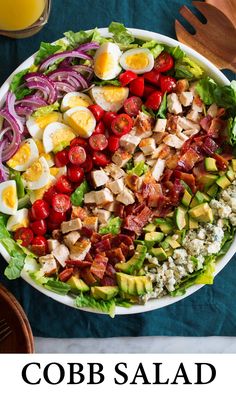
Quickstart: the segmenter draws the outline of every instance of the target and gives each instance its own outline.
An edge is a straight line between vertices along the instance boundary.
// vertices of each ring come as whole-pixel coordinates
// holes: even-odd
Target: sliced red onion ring
[[[91,81],[92,78],[94,73],[93,68],[85,65],[75,65],[71,67],[71,68],[79,73],[87,73],[88,75],[86,77],[87,81]]]
[[[42,62],[39,68],[39,71],[42,72],[46,70],[49,66],[59,59],[64,59],[68,57],[79,58],[92,61],[93,59],[91,56],[79,51],[80,50],[73,50],[71,51],[66,51],[51,55],[47,59]]]
[[[48,98],[47,102],[50,104],[54,103],[57,99],[57,95],[54,83],[45,75],[36,72],[34,73],[30,73],[25,76],[25,79],[27,83],[27,86],[31,89],[37,89],[41,91],[45,94],[48,92]]]
[[[14,132],[17,133],[21,134],[24,130],[22,123],[21,123],[13,116],[12,115],[7,108],[3,108],[5,109],[0,110],[0,116],[2,116],[9,124]]]
[[[66,93],[75,91],[73,86],[67,83],[63,82],[55,82],[55,84],[57,91],[62,91]]]
[[[16,152],[21,142],[21,134],[12,130],[12,137],[9,144],[6,140],[4,140],[5,144],[5,145],[2,152],[2,161],[4,162],[10,159]]]
[[[22,100],[16,101],[17,106],[19,104],[25,106],[29,106],[33,108],[34,109],[47,105],[47,102],[38,96],[36,95],[31,95],[24,97]]]
[[[98,49],[100,45],[98,44],[100,43],[94,42],[89,42],[91,43],[86,43],[81,45],[76,49],[80,51],[84,51],[86,52],[90,50],[94,50]]]
[[[25,121],[25,119],[17,115],[17,114],[15,111],[15,103],[16,99],[15,95],[11,92],[8,92],[6,98],[6,104],[5,108],[9,113],[15,120],[18,124],[21,133],[22,131],[23,133],[23,125]]]
[[[6,145],[6,141],[2,141],[1,143],[0,141],[0,182],[6,181],[8,178],[9,173],[8,172],[7,168],[4,166],[2,162],[3,162],[2,155],[3,157],[3,151]]]
[[[26,117],[31,115],[34,110],[32,107],[24,105],[19,104],[15,106],[16,113],[21,116],[25,116]]]

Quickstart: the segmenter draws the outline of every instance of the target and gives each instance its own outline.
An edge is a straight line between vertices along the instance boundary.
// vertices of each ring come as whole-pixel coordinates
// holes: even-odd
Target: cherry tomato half
[[[69,176],[63,175],[57,181],[55,185],[56,191],[59,193],[63,193],[70,194],[72,193],[74,189],[73,186],[70,181]]]
[[[52,206],[55,211],[60,213],[64,213],[70,209],[71,205],[70,197],[68,195],[62,194],[56,194],[52,199]]]
[[[60,224],[64,221],[66,221],[66,213],[64,212],[58,212],[52,209],[51,209],[48,221],[47,223],[49,230],[57,229]],[[52,229],[51,224],[55,225],[55,227],[53,227]]]
[[[68,152],[65,148],[64,150],[57,152],[54,157],[55,165],[57,167],[62,167],[68,164],[69,160],[68,156]]]
[[[118,79],[119,79],[120,82],[123,87],[126,86],[135,79],[137,78],[137,74],[133,73],[135,72],[129,71],[125,71],[124,73],[120,74]]]
[[[69,151],[68,155],[69,159],[70,162],[75,165],[79,165],[85,162],[86,158],[86,153],[85,149],[81,146],[72,146]]]
[[[70,143],[71,148],[73,146],[81,146],[85,148],[88,147],[88,142],[84,139],[80,137],[75,137],[77,138],[74,138]]]
[[[91,156],[89,155],[87,155],[86,161],[82,164],[81,165],[81,166],[83,169],[85,173],[89,173],[92,170],[93,166],[93,161]]]
[[[159,80],[160,74],[154,70],[147,72],[143,74],[143,76],[145,80],[145,82],[147,82],[155,86],[159,86],[159,82],[160,82]]]
[[[84,172],[83,168],[80,167],[75,165],[71,165],[70,167],[69,165],[67,172],[69,180],[73,183],[81,183],[83,181],[84,177]]]
[[[113,153],[117,150],[118,150],[118,149],[120,145],[120,138],[116,136],[111,135],[108,139],[108,150]]]
[[[129,98],[124,102],[124,109],[126,113],[130,116],[137,116],[142,107],[143,103],[140,97],[134,96],[133,96]]]
[[[138,77],[132,81],[129,85],[130,93],[133,95],[140,97],[142,97],[144,92],[144,78],[142,77]]]
[[[33,219],[34,220],[38,220],[47,218],[49,214],[49,205],[45,200],[39,199],[34,202],[31,209],[31,216]]]
[[[103,122],[104,121],[99,121],[99,122],[96,127],[94,131],[93,130],[93,135],[100,134],[104,134],[105,132],[105,126]]]
[[[31,244],[31,248],[32,252],[39,256],[42,256],[47,254],[48,252],[48,246],[46,238],[42,236],[38,236],[34,238]]]
[[[43,199],[49,204],[51,204],[52,198],[56,193],[57,195],[57,191],[55,187],[56,186],[52,186],[46,191],[45,192],[43,196]]]
[[[147,99],[145,103],[145,106],[153,110],[158,110],[162,100],[162,92],[158,91],[156,91],[150,95]]]
[[[160,77],[160,84],[161,90],[164,94],[165,92],[169,93],[171,92],[175,89],[176,85],[176,79],[170,76],[162,75]]]
[[[111,127],[111,124],[113,120],[117,117],[117,113],[113,112],[106,112],[103,118],[103,121],[106,127],[109,128]]]
[[[91,105],[88,108],[93,114],[97,122],[101,120],[105,112],[99,105],[95,104]]]
[[[131,117],[127,114],[120,114],[114,119],[111,125],[111,127],[112,131],[115,135],[120,136],[127,134],[131,129],[133,125],[133,122]]]
[[[174,64],[174,60],[173,58],[168,52],[164,51],[156,58],[154,65],[154,69],[159,72],[165,72],[173,68]]]
[[[152,94],[152,93],[156,91],[156,88],[154,86],[147,84],[145,84],[143,97],[145,98],[149,98],[147,97]]]
[[[35,235],[44,235],[47,231],[47,226],[45,220],[41,220],[43,219],[35,221],[31,223],[30,222],[30,227]]]
[[[34,236],[33,232],[30,228],[20,227],[22,228],[18,228],[14,234],[14,239],[17,240],[21,240],[21,245],[25,247],[27,247],[32,243]]]
[[[103,134],[93,134],[89,139],[89,144],[92,149],[96,151],[101,151],[105,149],[106,149],[107,145],[108,145],[108,141],[105,135]]]
[[[103,167],[109,164],[110,162],[110,160],[105,153],[96,151],[93,154],[93,161],[96,166],[99,166]]]

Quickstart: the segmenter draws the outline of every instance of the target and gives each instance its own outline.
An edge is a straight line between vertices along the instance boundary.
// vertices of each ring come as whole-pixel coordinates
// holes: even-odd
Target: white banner
[[[231,392],[235,390],[235,384],[236,375],[235,371],[236,355],[232,354],[177,354],[171,355],[151,354],[55,354],[41,355],[0,355],[0,387],[2,392],[19,392],[30,393],[34,392],[61,393],[86,391],[86,393],[102,391],[102,388],[106,393],[110,388],[112,393],[121,392],[129,393],[152,392],[182,393],[186,392],[215,393],[220,390]]]

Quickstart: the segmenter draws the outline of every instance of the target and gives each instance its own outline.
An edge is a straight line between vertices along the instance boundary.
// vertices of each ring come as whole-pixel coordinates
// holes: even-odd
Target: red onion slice
[[[59,59],[64,59],[68,57],[79,58],[92,61],[93,59],[91,56],[84,53],[76,50],[71,50],[73,51],[66,51],[51,55],[47,59],[42,62],[39,68],[39,71],[42,72],[46,70],[49,66]]]
[[[43,92],[44,95],[48,94],[48,97],[47,102],[50,104],[54,103],[57,99],[57,95],[54,83],[45,75],[36,72],[34,73],[30,73],[25,76],[25,78],[27,85],[30,89],[37,89]]]

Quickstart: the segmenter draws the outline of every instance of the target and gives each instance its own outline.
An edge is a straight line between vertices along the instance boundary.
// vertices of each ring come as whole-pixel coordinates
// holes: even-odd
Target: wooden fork
[[[211,61],[220,69],[229,69],[236,72],[236,30],[230,20],[217,8],[209,4],[198,1],[193,1],[192,3],[205,17],[208,23],[204,24],[190,11],[189,7],[183,6],[181,7],[179,12],[193,27],[195,31],[194,35],[190,34],[182,25],[178,20],[175,20],[175,24],[176,34],[179,41],[193,48]]]
[[[10,327],[5,319],[1,319],[0,322],[0,342],[4,341],[12,332],[11,328]]]

